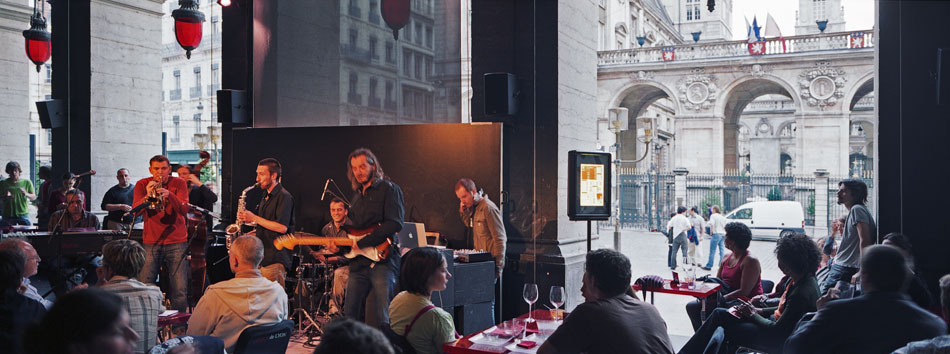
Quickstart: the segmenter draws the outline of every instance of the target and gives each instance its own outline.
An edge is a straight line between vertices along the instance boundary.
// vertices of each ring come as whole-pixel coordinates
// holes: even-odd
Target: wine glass
[[[550,287],[549,300],[553,307],[554,306],[555,321],[559,321],[558,309],[564,302],[564,287],[560,286],[554,286]]]
[[[529,304],[529,310],[528,312],[529,316],[527,322],[533,322],[532,311],[532,305],[537,301],[539,293],[537,285],[532,283],[525,283],[523,290],[523,297],[525,301]]]

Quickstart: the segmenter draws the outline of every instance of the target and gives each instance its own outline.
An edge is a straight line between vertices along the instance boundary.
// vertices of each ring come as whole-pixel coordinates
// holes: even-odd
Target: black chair
[[[235,346],[235,354],[251,353],[258,354],[278,354],[285,353],[289,343],[290,337],[293,331],[294,323],[292,320],[285,320],[279,323],[249,327],[242,331]]]
[[[761,285],[763,290],[763,294],[768,294],[772,292],[774,288],[775,284],[773,281],[763,279],[762,281],[761,279]]]

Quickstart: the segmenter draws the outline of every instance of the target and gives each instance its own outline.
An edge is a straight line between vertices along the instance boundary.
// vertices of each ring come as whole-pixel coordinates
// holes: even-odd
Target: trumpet
[[[157,176],[159,177],[154,177],[148,189],[148,193],[146,197],[147,209],[152,210],[159,210],[164,208],[165,201],[161,194],[157,192],[159,188],[164,188],[166,180],[165,176]],[[157,182],[157,184],[153,185],[152,182]]]

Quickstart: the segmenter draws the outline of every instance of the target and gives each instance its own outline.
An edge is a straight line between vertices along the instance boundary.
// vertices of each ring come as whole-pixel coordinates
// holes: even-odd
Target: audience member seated
[[[25,267],[25,260],[22,254],[15,250],[5,249],[0,251],[0,290],[2,294],[0,298],[0,347],[6,351],[19,352],[20,344],[18,340],[25,329],[30,323],[40,320],[46,311],[42,304],[19,293],[19,289],[22,281]]]
[[[139,339],[138,335],[130,326],[130,318],[119,296],[99,288],[89,288],[70,292],[58,299],[39,325],[32,326],[26,334],[24,341],[27,354],[48,354],[52,353],[79,354],[93,353],[100,354],[125,354],[133,351]]]
[[[917,274],[912,256],[912,245],[907,237],[900,233],[888,233],[883,240],[882,245],[894,247],[900,251],[907,261],[908,269],[911,275],[907,290],[907,293],[910,297],[912,301],[922,308],[926,309],[930,309],[933,303],[931,295],[923,279]]]
[[[392,299],[389,309],[390,327],[396,334],[404,337],[418,354],[441,353],[443,344],[454,341],[456,337],[452,316],[442,309],[434,306],[430,300],[432,292],[445,290],[450,276],[446,261],[437,249],[430,247],[421,247],[410,250],[403,258],[399,278],[399,288],[403,290]]]
[[[736,306],[737,318],[726,309],[717,308],[700,328],[679,352],[685,354],[703,352],[717,328],[723,327],[727,347],[748,346],[774,353],[781,352],[784,343],[804,314],[810,311],[815,311],[815,303],[819,296],[819,289],[815,275],[821,256],[820,251],[814,241],[804,234],[796,234],[778,239],[775,250],[778,266],[790,279],[776,307],[758,308],[748,303]]]
[[[748,299],[763,293],[761,282],[761,268],[759,260],[748,251],[752,236],[751,231],[745,224],[733,222],[726,225],[725,230],[725,247],[731,252],[721,263],[716,276],[725,284],[718,294],[725,294],[722,299],[714,295],[701,300],[694,300],[686,305],[686,309],[694,330],[698,330],[702,323],[701,314],[702,305],[699,301],[706,301],[707,313],[711,313],[711,309],[721,306],[730,306],[736,304],[736,299],[741,297]]]
[[[38,254],[32,245],[24,239],[17,237],[9,237],[0,242],[0,250],[14,250],[20,252],[26,260],[24,274],[20,289],[20,293],[27,297],[40,302],[48,310],[52,305],[52,301],[45,299],[31,283],[29,278],[37,274],[38,270],[38,266],[41,260]]]
[[[908,345],[895,351],[895,354],[933,354],[946,353],[950,352],[950,335],[944,335],[932,339],[908,343]],[[950,273],[942,277],[939,282],[940,286],[941,300],[942,307],[941,308],[944,319],[950,319]]]
[[[655,307],[636,298],[631,289],[631,265],[627,257],[616,251],[608,249],[600,249],[587,253],[581,291],[586,301],[577,306],[561,325],[539,348],[538,354],[567,353],[673,353],[665,322]]]
[[[235,239],[229,252],[230,269],[235,273],[235,278],[213,284],[208,287],[195,308],[189,321],[187,335],[210,335],[224,340],[227,351],[232,353],[242,331],[249,327],[277,323],[288,318],[288,298],[282,286],[263,277],[259,268],[264,253],[263,244],[259,238],[248,234]]]
[[[324,329],[320,342],[315,349],[313,354],[329,354],[348,353],[371,354],[395,354],[389,342],[383,333],[363,323],[347,317],[341,317],[329,323]]]
[[[56,230],[58,225],[58,231],[89,230],[99,230],[101,227],[100,222],[96,216],[84,209],[84,196],[80,190],[76,189],[71,189],[66,194],[66,209],[56,211],[51,215],[48,230],[52,231]]]
[[[909,342],[932,338],[946,333],[948,327],[941,319],[916,305],[903,292],[910,277],[904,258],[896,248],[875,244],[865,249],[860,264],[861,270],[860,279],[864,294],[852,299],[841,299],[827,302],[818,311],[814,318],[800,326],[785,344],[785,353],[862,353],[866,354],[889,353]],[[826,296],[835,297],[835,291],[829,291]]]
[[[145,262],[145,251],[142,245],[135,241],[127,239],[120,239],[108,242],[102,248],[102,265],[97,269],[98,277],[102,283],[100,287],[121,297],[129,314],[131,326],[140,336],[136,346],[135,353],[146,353],[153,346],[157,344],[157,327],[158,315],[165,310],[162,304],[163,297],[160,289],[155,286],[145,284],[134,278],[139,274]]]

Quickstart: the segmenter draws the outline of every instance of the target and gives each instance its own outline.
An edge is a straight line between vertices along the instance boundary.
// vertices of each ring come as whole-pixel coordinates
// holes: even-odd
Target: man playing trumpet
[[[139,280],[145,283],[154,284],[160,267],[165,266],[169,276],[169,286],[166,290],[173,309],[183,312],[187,310],[187,283],[190,267],[185,255],[188,251],[186,222],[185,218],[190,208],[188,204],[188,191],[185,181],[179,178],[170,176],[171,169],[168,157],[157,155],[150,159],[149,171],[152,177],[139,180],[134,187],[134,205],[138,206],[146,202],[146,207],[142,210],[144,217],[143,243],[146,253],[145,264],[140,273]]]

